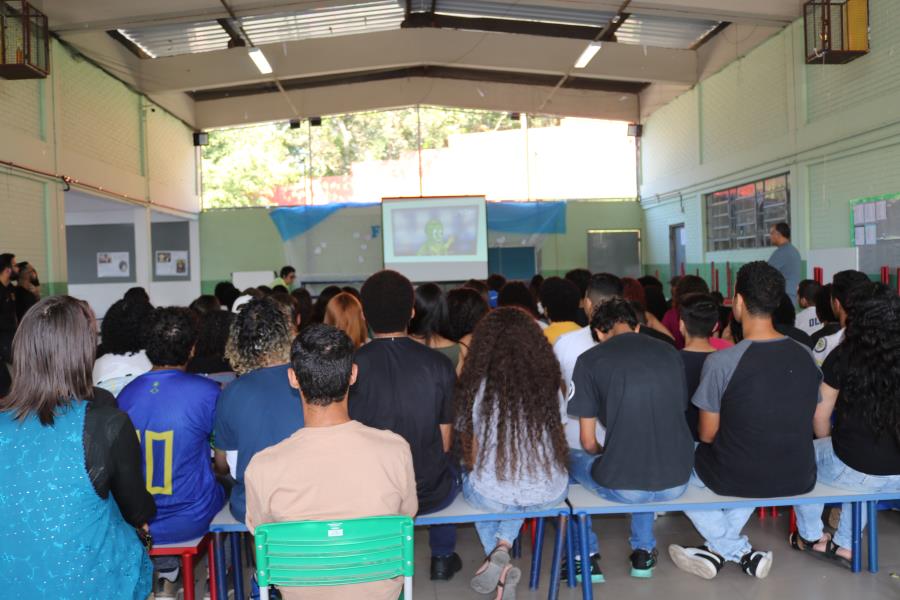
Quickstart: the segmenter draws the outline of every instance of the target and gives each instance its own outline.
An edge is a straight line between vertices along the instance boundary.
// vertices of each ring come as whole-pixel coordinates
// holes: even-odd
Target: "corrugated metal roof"
[[[320,37],[355,34],[399,28],[404,16],[404,8],[398,0],[376,0],[357,4],[309,10],[287,14],[246,17],[241,20],[243,27],[256,45]]]
[[[465,0],[437,0],[435,12],[441,14],[458,16],[485,17],[563,24],[590,26],[598,27],[606,24],[615,13],[610,11],[586,9],[566,8],[526,4],[511,1]]]
[[[676,49],[687,49],[704,35],[718,25],[718,21],[680,19],[632,14],[620,27],[616,33],[616,38],[619,43],[633,44]]]
[[[245,17],[241,19],[241,24],[254,44],[258,45],[320,37],[346,35],[399,28],[405,13],[400,0],[373,0],[354,4],[281,14]],[[215,20],[195,23],[182,23],[170,25],[120,30],[122,34],[154,58],[227,49],[230,36]]]
[[[119,30],[121,34],[136,44],[153,58],[219,50],[227,48],[230,37],[216,21],[205,21],[194,23],[188,23]]]

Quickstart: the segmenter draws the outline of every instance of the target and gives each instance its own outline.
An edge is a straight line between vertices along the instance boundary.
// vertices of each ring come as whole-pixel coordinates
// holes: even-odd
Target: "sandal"
[[[851,560],[837,554],[837,552],[841,547],[835,544],[831,536],[826,533],[827,539],[825,551],[816,551],[810,544],[808,553],[817,558],[841,565],[848,569],[852,569],[852,565]]]
[[[807,540],[800,536],[799,532],[792,532],[789,537],[790,544],[793,549],[802,552],[812,552],[814,544],[818,543],[818,540],[814,541]]]
[[[516,586],[521,578],[521,570],[516,567],[509,567],[502,575],[497,584],[497,595],[495,600],[515,600],[516,596]]]
[[[503,546],[497,546],[485,560],[483,564],[484,569],[473,577],[470,582],[472,589],[478,593],[485,594],[489,594],[495,591],[497,587],[504,569],[509,565],[510,559],[509,550]]]

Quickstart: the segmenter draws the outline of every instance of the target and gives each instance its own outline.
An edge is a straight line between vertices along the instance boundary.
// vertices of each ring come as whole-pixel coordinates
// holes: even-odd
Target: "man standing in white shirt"
[[[816,297],[820,291],[822,286],[814,280],[807,279],[800,282],[797,293],[799,305],[801,309],[796,315],[795,327],[800,330],[811,336],[822,328],[823,324],[819,321],[816,310]]]

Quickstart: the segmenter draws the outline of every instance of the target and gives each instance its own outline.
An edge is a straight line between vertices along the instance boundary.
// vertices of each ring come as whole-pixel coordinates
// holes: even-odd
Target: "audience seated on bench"
[[[711,579],[730,561],[754,578],[766,577],[775,564],[771,548],[755,549],[742,531],[755,506],[795,504],[798,530],[788,541],[795,550],[860,570],[859,531],[874,514],[876,500],[900,498],[900,296],[857,271],[841,271],[824,287],[806,280],[791,291],[782,274],[764,261],[741,267],[730,307],[697,276],[674,277],[671,308],[654,276],[635,280],[580,269],[527,286],[498,275],[451,289],[427,282],[416,288],[396,271],[375,272],[361,288],[327,286],[315,301],[304,287],[288,291],[298,273],[282,270],[283,282],[243,291],[223,283],[185,308],[153,308],[145,289],[132,288],[106,312],[99,350],[94,317],[86,303],[63,295],[41,300],[24,312],[13,339],[3,329],[3,361],[13,358],[12,389],[0,401],[0,579],[27,597],[146,598],[153,588],[153,566],[144,546],[204,538],[221,547],[222,530],[209,520],[228,509],[231,532],[279,522],[409,514],[429,529],[431,580],[448,580],[463,567],[456,549],[456,524],[474,521],[485,557],[472,576],[473,590],[513,599],[521,573],[511,554],[525,516],[578,519],[555,538],[551,583],[558,583],[561,567],[583,582],[585,597],[604,577],[590,514],[631,514],[631,575],[648,578],[658,563],[652,510],[684,510],[704,540],[702,547],[672,544],[667,554],[678,568]],[[400,579],[347,587],[282,589],[283,596],[396,598]],[[12,311],[13,268],[33,268],[4,253],[0,258],[3,318]],[[834,536],[824,533],[821,503],[846,501]],[[869,535],[870,571],[877,567],[877,536]],[[864,497],[871,512],[852,523],[860,501]],[[169,565],[158,562],[157,575],[174,577]],[[788,297],[800,297],[800,316]]]

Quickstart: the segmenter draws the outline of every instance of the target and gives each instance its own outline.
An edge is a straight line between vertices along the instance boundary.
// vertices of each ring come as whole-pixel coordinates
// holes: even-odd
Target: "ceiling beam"
[[[240,47],[246,47],[247,41],[242,34],[239,28],[232,19],[226,18],[221,18],[216,20],[222,28],[229,35],[230,39],[228,46],[229,48]]]
[[[313,77],[281,80],[284,89],[290,91],[380,81],[414,78],[415,77],[524,85],[536,87],[552,87],[558,84],[558,76],[429,65],[346,73]],[[597,91],[625,94],[638,94],[648,86],[648,82],[630,82],[579,77],[570,77],[562,87],[566,89]],[[188,94],[198,102],[278,92],[278,88],[271,82],[261,83],[198,91]]]
[[[197,126],[204,129],[235,126],[255,123],[405,107],[419,104],[460,109],[472,109],[537,114],[537,109],[546,96],[546,89],[506,83],[471,82],[413,77],[406,79],[351,83],[346,85],[287,91],[294,104],[301,108],[299,115],[294,115],[278,94],[269,93],[196,102]],[[582,90],[560,89],[546,109],[545,114],[564,116],[634,121],[638,118],[637,95]]]

